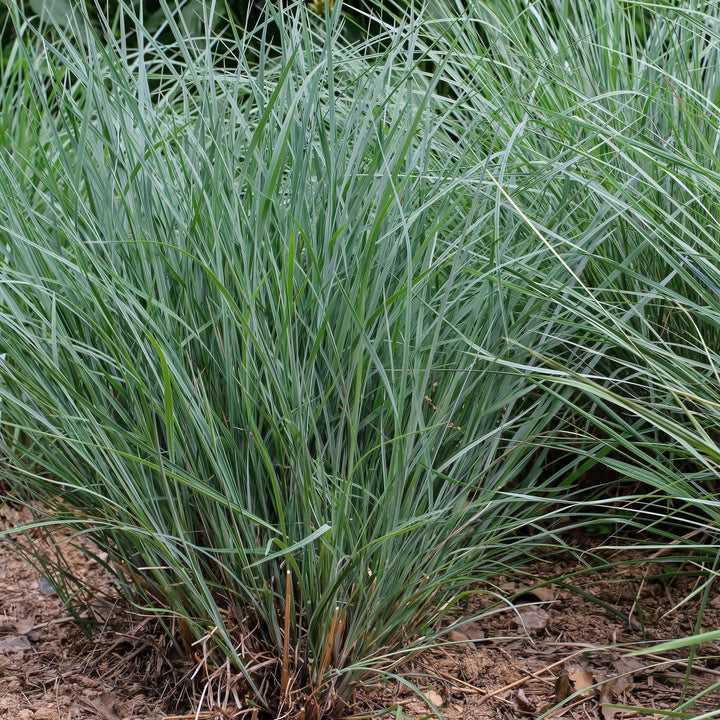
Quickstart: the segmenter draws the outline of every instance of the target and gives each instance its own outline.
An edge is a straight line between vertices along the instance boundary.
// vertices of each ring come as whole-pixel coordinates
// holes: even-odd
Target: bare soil
[[[80,581],[84,599],[91,607],[95,622],[86,625],[87,636],[81,628],[88,613],[78,619],[70,615],[47,579],[17,551],[28,543],[47,544],[43,534],[39,531],[23,537],[13,536],[14,546],[0,538],[0,690],[0,720],[158,720],[166,715],[167,695],[173,688],[169,683],[177,679],[157,662],[160,656],[153,647],[154,638],[143,636],[143,619],[130,616],[121,610],[117,588],[113,587],[89,543],[67,531],[56,531],[53,538],[69,569]],[[27,511],[6,505],[0,507],[0,530],[31,520]]]
[[[683,710],[685,718],[720,709],[720,641],[704,643],[689,662],[687,648],[637,657],[628,654],[635,648],[694,633],[702,592],[683,602],[702,583],[696,566],[667,562],[667,557],[624,552],[605,559],[616,564],[613,569],[597,570],[598,554],[589,552],[593,538],[580,538],[578,544],[586,548],[549,562],[536,561],[523,575],[497,577],[492,585],[479,587],[449,621],[459,625],[446,636],[453,645],[422,653],[403,668],[448,720],[487,720],[542,717],[605,720],[666,717],[685,700],[701,695]],[[82,581],[81,586],[96,618],[107,620],[86,637],[41,574],[5,542],[0,542],[0,720],[158,720],[181,717],[208,720],[243,716],[231,705],[183,701],[186,678],[194,668],[168,662],[167,649],[145,620],[120,610],[116,592],[89,545],[67,533],[54,536],[69,567]],[[382,708],[393,707],[387,718],[434,717],[430,707],[398,681],[365,685],[358,693],[353,712],[359,716],[382,715]],[[720,595],[712,591],[700,631],[720,628]],[[0,506],[0,530],[28,519],[21,510]],[[515,609],[505,606],[475,622],[470,619],[482,613],[500,597],[514,597]],[[565,577],[564,584],[549,582],[556,577]]]

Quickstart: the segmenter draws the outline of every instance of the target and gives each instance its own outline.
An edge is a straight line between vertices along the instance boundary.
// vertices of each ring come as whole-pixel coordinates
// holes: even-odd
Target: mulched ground
[[[498,608],[490,615],[457,627],[446,635],[453,644],[415,657],[404,669],[448,720],[485,720],[531,718],[611,720],[666,717],[684,701],[700,696],[682,709],[686,718],[720,709],[720,641],[703,644],[690,665],[686,648],[642,657],[629,656],[630,650],[694,632],[701,592],[682,603],[702,583],[695,565],[663,562],[667,557],[625,552],[604,558],[618,564],[612,569],[588,570],[601,564],[599,553],[589,553],[594,538],[578,537],[578,550],[547,562],[536,561],[524,576],[497,577],[493,586],[479,587],[452,620],[457,624],[484,613],[498,596],[514,597],[515,608]],[[147,620],[120,611],[116,592],[83,542],[63,542],[62,552],[92,604],[95,617],[107,620],[91,639],[86,638],[39,573],[5,543],[0,541],[0,720],[158,720],[182,717],[201,720],[234,718],[229,705],[220,710],[184,701],[187,677],[194,670],[173,658]],[[358,694],[353,711],[360,716],[382,715],[382,708],[393,707],[387,718],[434,717],[429,707],[398,682],[366,685]],[[720,593],[711,592],[701,631],[720,629]],[[0,507],[0,529],[27,519],[22,510]],[[553,578],[575,574],[561,584],[548,582]]]
[[[143,634],[143,620],[121,611],[117,591],[109,582],[100,564],[82,549],[93,550],[89,543],[77,538],[60,544],[59,549],[73,573],[81,580],[82,591],[92,608],[94,633],[92,639],[86,636],[58,598],[51,584],[20,555],[0,538],[0,577],[2,584],[0,595],[0,719],[5,720],[156,720],[165,716],[168,703],[158,700],[175,689],[177,673],[170,672],[153,645],[155,638]],[[31,520],[28,511],[6,505],[0,508],[0,530]],[[38,531],[31,535],[31,541],[37,544],[45,543],[42,533]],[[70,535],[66,533],[54,533],[57,540]],[[19,544],[29,540],[16,537]]]
[[[469,625],[468,636],[485,638],[426,653],[407,668],[426,678],[418,681],[448,720],[540,717],[611,720],[666,717],[684,701],[704,692],[703,696],[682,709],[688,718],[715,710],[720,717],[720,641],[701,644],[690,666],[686,648],[638,657],[629,654],[635,649],[693,633],[700,596],[683,605],[679,604],[700,583],[692,567],[684,568],[687,574],[672,578],[668,565],[639,559],[626,552],[616,559],[628,563],[612,571],[586,572],[562,586],[547,585],[521,596],[516,607]],[[397,698],[406,716],[417,718],[429,715],[428,706],[397,685],[376,691],[368,706],[382,707]],[[584,569],[580,559],[566,558],[561,562],[535,564],[531,569],[535,577],[556,577]],[[712,592],[710,605],[705,611],[701,631],[720,629],[720,596]],[[497,578],[497,590],[513,595],[532,585],[525,579]],[[479,613],[487,596],[481,595],[464,617]]]

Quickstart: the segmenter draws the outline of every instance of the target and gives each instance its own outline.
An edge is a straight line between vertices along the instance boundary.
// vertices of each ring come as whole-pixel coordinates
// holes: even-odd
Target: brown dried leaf
[[[0,653],[19,652],[30,650],[31,646],[30,642],[25,635],[15,635],[0,639]]]
[[[567,671],[562,670],[557,678],[554,689],[555,700],[558,704],[560,703],[572,694],[572,689],[569,675]]]
[[[86,701],[83,703],[96,710],[101,715],[104,720],[121,720],[116,711],[114,699],[109,693],[102,693],[93,701]]]
[[[599,703],[603,720],[615,720],[615,716],[618,710],[607,706],[613,702],[613,696],[617,694],[615,688],[617,679],[612,679],[600,685],[599,699]]]
[[[441,696],[435,690],[431,690],[424,694],[428,699],[435,707],[439,707],[443,705],[443,700]]]
[[[536,606],[528,606],[520,615],[516,620],[517,624],[525,629],[529,633],[537,632],[544,629],[547,626],[550,616],[545,610]]]
[[[590,689],[594,683],[593,674],[585,667],[578,665],[570,665],[567,669],[568,676],[574,692],[579,692],[581,696],[586,697],[591,695]]]
[[[539,587],[529,588],[522,591],[524,593],[533,597],[542,602],[551,602],[555,597],[555,593],[551,586],[543,586]]]
[[[521,716],[525,716],[533,714],[535,711],[535,705],[527,697],[524,691],[524,689],[520,688],[515,695],[513,699],[513,708],[516,713]]]

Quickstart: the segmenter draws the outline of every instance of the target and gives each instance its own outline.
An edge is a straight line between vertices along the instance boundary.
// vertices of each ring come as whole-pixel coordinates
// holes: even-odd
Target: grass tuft
[[[385,13],[374,38],[358,37],[351,13],[338,2],[322,16],[293,3],[228,43],[210,27],[197,34],[167,9],[161,38],[124,6],[121,35],[84,23],[38,30],[15,12],[16,40],[3,57],[0,79],[0,319],[1,480],[45,514],[39,525],[64,524],[91,535],[137,608],[165,622],[169,635],[215,679],[229,661],[236,707],[315,719],[343,709],[363,677],[391,677],[408,656],[438,639],[442,620],[469,585],[562,545],[558,532],[595,521],[600,511],[620,508],[628,526],[658,532],[670,543],[702,528],[709,557],[717,552],[720,381],[718,171],[720,80],[716,10],[689,3],[599,3],[505,2],[471,2],[462,17],[440,1],[393,24]],[[587,485],[600,465],[616,474],[623,497]]]

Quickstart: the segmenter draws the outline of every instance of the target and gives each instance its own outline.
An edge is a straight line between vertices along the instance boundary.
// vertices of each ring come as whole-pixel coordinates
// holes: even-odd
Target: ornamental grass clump
[[[65,525],[91,537],[135,606],[158,617],[175,643],[201,663],[208,689],[223,688],[233,711],[316,718],[344,709],[362,678],[395,676],[404,659],[446,633],[456,605],[470,585],[559,545],[558,529],[586,522],[607,506],[633,505],[622,517],[635,528],[657,521],[660,510],[703,495],[692,521],[702,527],[717,517],[716,399],[717,221],[700,216],[701,203],[712,204],[718,178],[699,150],[713,147],[717,75],[678,75],[706,59],[682,33],[664,36],[661,21],[635,34],[631,15],[614,18],[638,53],[628,58],[609,36],[591,37],[555,12],[552,32],[524,34],[479,3],[475,23],[438,4],[365,41],[345,32],[341,3],[321,18],[294,4],[229,45],[209,31],[196,38],[168,11],[162,43],[125,7],[122,25],[132,36],[96,35],[90,25],[38,32],[17,16],[17,40],[3,61],[0,175],[0,372],[2,481],[39,512],[38,527]],[[588,489],[587,474],[599,462],[629,478],[627,496]],[[696,42],[702,18],[680,14],[667,18]],[[686,61],[661,69],[668,41]],[[679,113],[675,93],[689,106],[703,103],[704,115]]]
[[[137,24],[134,52],[117,43],[102,44],[85,26],[80,43],[22,28],[3,77],[8,113],[0,172],[3,269],[0,296],[2,319],[3,476],[25,499],[42,502],[43,526],[63,523],[93,538],[137,606],[162,618],[177,642],[211,668],[230,668],[226,677],[239,707],[318,717],[349,698],[358,679],[372,671],[387,677],[412,649],[430,640],[450,602],[470,581],[525,558],[544,531],[527,532],[554,491],[541,466],[565,413],[557,397],[533,395],[534,382],[515,372],[499,372],[513,308],[486,261],[486,219],[494,211],[476,184],[483,172],[467,152],[456,158],[444,121],[452,106],[433,92],[438,76],[417,73],[422,33],[408,24],[379,58],[343,44],[338,26],[314,31],[299,7],[279,25],[283,40],[252,65],[239,46],[233,70],[217,69],[212,38],[197,43],[176,27],[177,45],[161,46]]]

